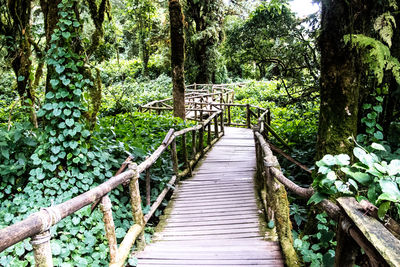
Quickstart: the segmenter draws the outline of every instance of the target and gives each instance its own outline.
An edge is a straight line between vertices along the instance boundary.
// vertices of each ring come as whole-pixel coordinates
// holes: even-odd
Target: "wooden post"
[[[204,126],[203,124],[199,130],[199,139],[198,150],[202,155],[204,151],[203,152],[204,144]]]
[[[133,171],[133,176],[130,181],[129,185],[130,195],[130,200],[132,211],[133,218],[136,224],[141,225],[139,226],[144,227],[145,223],[144,216],[143,217],[142,207],[141,202],[142,204],[140,193],[138,179],[139,181],[139,174],[137,171],[137,164],[133,163],[129,164],[129,169]],[[145,244],[144,235],[143,230],[139,235],[137,242],[138,251],[139,250],[143,249]]]
[[[228,105],[228,126],[232,125],[231,124],[231,107],[232,106]]]
[[[115,231],[115,226],[112,215],[112,206],[110,198],[106,194],[101,200],[100,205],[100,209],[103,214],[103,221],[105,225],[105,229],[106,235],[108,242],[110,254],[110,263],[116,262],[117,258],[117,243]]]
[[[218,116],[215,116],[214,119],[215,135],[217,139],[219,135],[218,122]],[[211,125],[211,120],[210,123]]]
[[[198,104],[194,103],[194,107],[195,111],[194,110],[195,115],[194,113],[194,119],[197,120],[197,105]]]
[[[150,206],[151,204],[151,181],[150,166],[147,170],[146,168],[146,206]]]
[[[178,161],[176,145],[176,139],[174,139],[171,144],[170,146],[171,150],[171,157],[173,168],[174,173],[178,178],[179,170]]]
[[[350,267],[354,266],[357,254],[359,247],[355,241],[347,233],[351,227],[351,223],[343,218],[341,215],[338,225],[336,240],[337,240],[337,245],[335,255],[335,267]]]
[[[248,104],[246,104],[246,118],[247,124],[246,122],[247,128],[251,128],[251,124],[250,117],[251,119],[250,115],[251,117],[250,110],[250,105]]]
[[[210,146],[211,144],[211,122],[209,122],[207,126],[208,132],[207,141],[207,145]]]
[[[192,159],[195,159],[197,151],[196,146],[197,148],[196,141],[196,130],[193,130],[192,133]]]
[[[222,115],[224,115],[222,111],[220,115],[221,130],[223,134],[225,134],[224,127],[224,116]]]
[[[223,93],[221,91],[220,96],[220,105],[221,103],[220,107],[221,111],[223,109],[223,105],[222,105],[224,101],[223,97]]]
[[[257,119],[260,118],[261,114],[261,109],[257,108]]]
[[[51,246],[50,240],[51,236],[49,230],[47,230],[34,236],[31,241],[30,241],[33,247],[35,264],[36,267],[52,267],[53,265]]]
[[[203,114],[202,105],[201,107],[200,116],[200,120],[198,121],[202,122],[203,120]]]
[[[184,161],[185,167],[186,169],[187,167],[190,178],[192,176],[192,172],[190,164],[188,159],[187,146],[186,138],[186,134],[185,132],[182,136],[182,149]]]

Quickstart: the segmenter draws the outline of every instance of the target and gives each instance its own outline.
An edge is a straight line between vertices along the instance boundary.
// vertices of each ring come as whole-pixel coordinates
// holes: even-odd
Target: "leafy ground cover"
[[[9,132],[2,128],[0,133],[7,136],[1,145],[9,150],[1,153],[1,172],[7,174],[1,184],[0,228],[5,227],[22,219],[40,208],[59,203],[86,191],[109,178],[117,170],[128,154],[133,156],[135,162],[141,162],[161,143],[167,131],[171,128],[180,129],[188,126],[182,121],[168,116],[158,116],[133,112],[111,116],[106,116],[100,119],[90,142],[93,151],[88,157],[95,178],[89,177],[65,180],[53,179],[42,181],[32,180],[31,170],[34,169],[30,155],[33,155],[34,147],[37,142],[38,133],[33,129],[26,133],[27,125],[18,125]],[[104,227],[101,213],[96,209],[91,215],[89,206],[66,218],[52,228],[52,248],[55,260],[54,264],[60,266],[101,266],[108,264],[108,247],[104,235]],[[120,186],[110,194],[113,205],[113,211],[117,236],[119,242],[132,222],[129,201],[127,190]],[[32,249],[28,239],[0,253],[0,266],[27,266],[33,263]],[[168,155],[159,160],[152,170],[152,187],[151,198],[153,202],[173,172]],[[44,192],[42,183],[46,186]],[[143,206],[145,212],[149,209]]]

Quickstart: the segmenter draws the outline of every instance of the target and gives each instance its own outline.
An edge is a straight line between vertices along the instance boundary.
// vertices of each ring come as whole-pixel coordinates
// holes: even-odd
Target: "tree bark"
[[[375,1],[370,1],[362,0],[361,3],[349,3],[345,0],[334,1],[330,0],[323,0],[322,7],[321,34],[319,40],[319,44],[321,51],[321,76],[320,80],[321,84],[320,94],[321,100],[319,120],[319,126],[317,142],[317,159],[322,158],[326,154],[336,154],[345,153],[350,154],[354,144],[348,139],[357,135],[357,127],[359,107],[359,101],[363,94],[364,82],[362,79],[364,72],[362,68],[361,57],[344,44],[343,37],[348,34],[364,33],[370,29],[372,21],[371,16],[374,9]]]
[[[183,28],[184,22],[183,18],[182,7],[179,0],[169,0],[170,27],[171,41],[171,65],[172,71],[174,112],[173,112],[175,117],[179,117],[185,120],[185,84],[184,71],[185,53],[184,49],[185,45],[184,29]]]

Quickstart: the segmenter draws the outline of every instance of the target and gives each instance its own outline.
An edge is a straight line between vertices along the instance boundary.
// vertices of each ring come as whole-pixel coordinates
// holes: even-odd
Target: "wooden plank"
[[[235,208],[253,208],[257,207],[256,203],[253,201],[246,203],[237,202],[239,203],[235,203],[225,202],[224,204],[208,205],[210,206],[205,207],[202,205],[196,207],[186,206],[181,207],[177,206],[174,207],[174,211],[178,213],[184,213],[188,214],[192,213],[196,213],[199,211],[205,211],[206,208],[208,209],[211,208],[216,211],[219,210],[225,210]],[[192,212],[190,212],[194,210],[196,211]]]
[[[215,259],[210,260],[208,259],[193,260],[179,259],[139,259],[139,267],[142,264],[150,264],[150,263],[158,265],[156,266],[161,266],[164,264],[171,264],[189,266],[200,266],[209,264],[220,265],[225,265],[230,266],[234,264],[240,265],[245,264],[250,265],[273,264],[275,264],[275,266],[283,264],[283,259],[261,259],[257,260],[249,259],[244,259],[231,260],[225,259],[221,260]]]
[[[201,230],[184,231],[180,231],[180,228],[177,228],[171,229],[167,231],[163,231],[163,235],[166,236],[197,236],[218,235],[224,235],[228,234],[229,235],[235,234],[254,233],[259,234],[259,230],[252,225],[248,228],[243,227],[231,229],[205,229],[201,228]]]
[[[202,226],[223,225],[236,224],[252,222],[253,223],[257,223],[259,222],[258,218],[251,217],[249,218],[231,218],[223,220],[219,220],[203,221],[195,220],[191,222],[190,223],[191,226]],[[179,227],[183,226],[188,225],[188,221],[176,220],[174,221],[169,221],[168,224],[171,227]]]
[[[230,239],[238,239],[253,238],[257,238],[261,240],[262,240],[262,236],[258,233],[240,233],[236,234],[229,234],[231,235],[222,234],[218,235],[218,234],[213,235],[213,237],[210,237],[210,235],[200,236],[168,236],[164,235],[162,236],[163,240],[172,240],[176,241],[181,240],[209,240],[210,238],[221,239],[219,238]]]
[[[213,253],[207,252],[199,252],[195,251],[187,253],[177,252],[174,253],[168,252],[149,253],[148,251],[140,254],[140,259],[174,259],[199,260],[204,259],[227,260],[231,260],[246,259],[255,260],[282,259],[281,251],[268,251],[267,252],[263,251],[262,253],[258,252],[252,252],[248,251],[244,252],[238,251],[236,253],[228,252],[220,252],[218,251]]]
[[[359,204],[354,198],[347,197],[344,197],[337,199],[337,200],[340,205],[352,221],[373,246],[379,253],[387,262],[391,266],[400,266],[400,241],[396,238],[383,226],[381,222],[372,217],[364,215],[365,212]]]
[[[200,221],[203,222],[207,222],[214,223],[219,221],[220,222],[224,222],[232,220],[248,220],[253,219],[253,221],[258,221],[258,216],[253,214],[233,214],[235,215],[231,215],[220,217],[214,217],[216,216],[208,217],[193,217],[191,216],[190,218],[186,217],[182,218],[178,217],[168,217],[167,222],[174,222],[195,223]]]
[[[171,231],[175,229],[178,229],[183,232],[194,231],[196,231],[200,229],[203,230],[208,230],[227,229],[231,229],[248,228],[252,227],[254,228],[258,228],[260,224],[256,223],[239,223],[241,224],[221,225],[212,225],[210,226],[208,225],[200,227],[197,227],[189,225],[180,227],[171,227],[167,225],[164,229],[164,231]]]

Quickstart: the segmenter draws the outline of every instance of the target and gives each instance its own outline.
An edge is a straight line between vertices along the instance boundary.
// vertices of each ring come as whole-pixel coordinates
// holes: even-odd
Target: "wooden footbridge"
[[[84,193],[63,203],[43,209],[31,215],[24,220],[0,230],[0,252],[9,247],[27,238],[31,238],[36,265],[46,267],[53,266],[50,227],[89,204],[94,208],[100,203],[109,249],[110,266],[125,266],[128,257],[138,257],[138,266],[183,267],[290,266],[302,265],[294,251],[286,189],[301,197],[308,198],[314,193],[313,187],[303,188],[286,178],[280,170],[278,162],[272,151],[279,153],[308,171],[309,170],[268,142],[271,135],[282,144],[288,146],[271,127],[271,115],[269,110],[247,104],[233,104],[235,86],[242,84],[230,85],[192,85],[187,87],[186,109],[188,118],[199,122],[196,126],[177,131],[170,129],[161,145],[141,164],[131,163],[132,158],[128,158],[114,177]],[[319,205],[332,218],[338,222],[335,266],[353,266],[357,254],[361,247],[368,258],[370,266],[400,266],[400,226],[388,217],[384,224],[378,220],[374,206],[357,203],[353,198],[339,198],[336,203],[324,199]],[[133,223],[118,246],[112,212],[112,204],[107,194],[118,186],[128,184],[132,211]],[[166,151],[170,153],[174,174],[156,200],[150,203],[151,179],[151,167]],[[146,246],[144,242],[144,228],[162,202],[173,188],[172,199],[165,210],[152,243]],[[140,107],[140,111],[161,113],[172,111],[172,99],[163,99]],[[145,191],[145,203],[152,206],[145,216],[142,211],[141,189]],[[145,174],[145,188],[139,188],[139,174]],[[267,231],[266,222],[276,227]],[[136,251],[131,250],[136,243]]]
[[[147,246],[144,251],[138,254],[138,265],[143,267],[152,266],[208,266],[227,266],[231,267],[242,266],[283,266],[283,260],[278,242],[274,242],[265,232],[266,226],[262,217],[263,212],[261,206],[257,204],[253,180],[255,176],[256,166],[254,137],[251,129],[237,128],[225,128],[225,134],[205,156],[200,165],[193,173],[193,177],[180,182],[162,222],[162,231],[157,233],[156,242]]]

